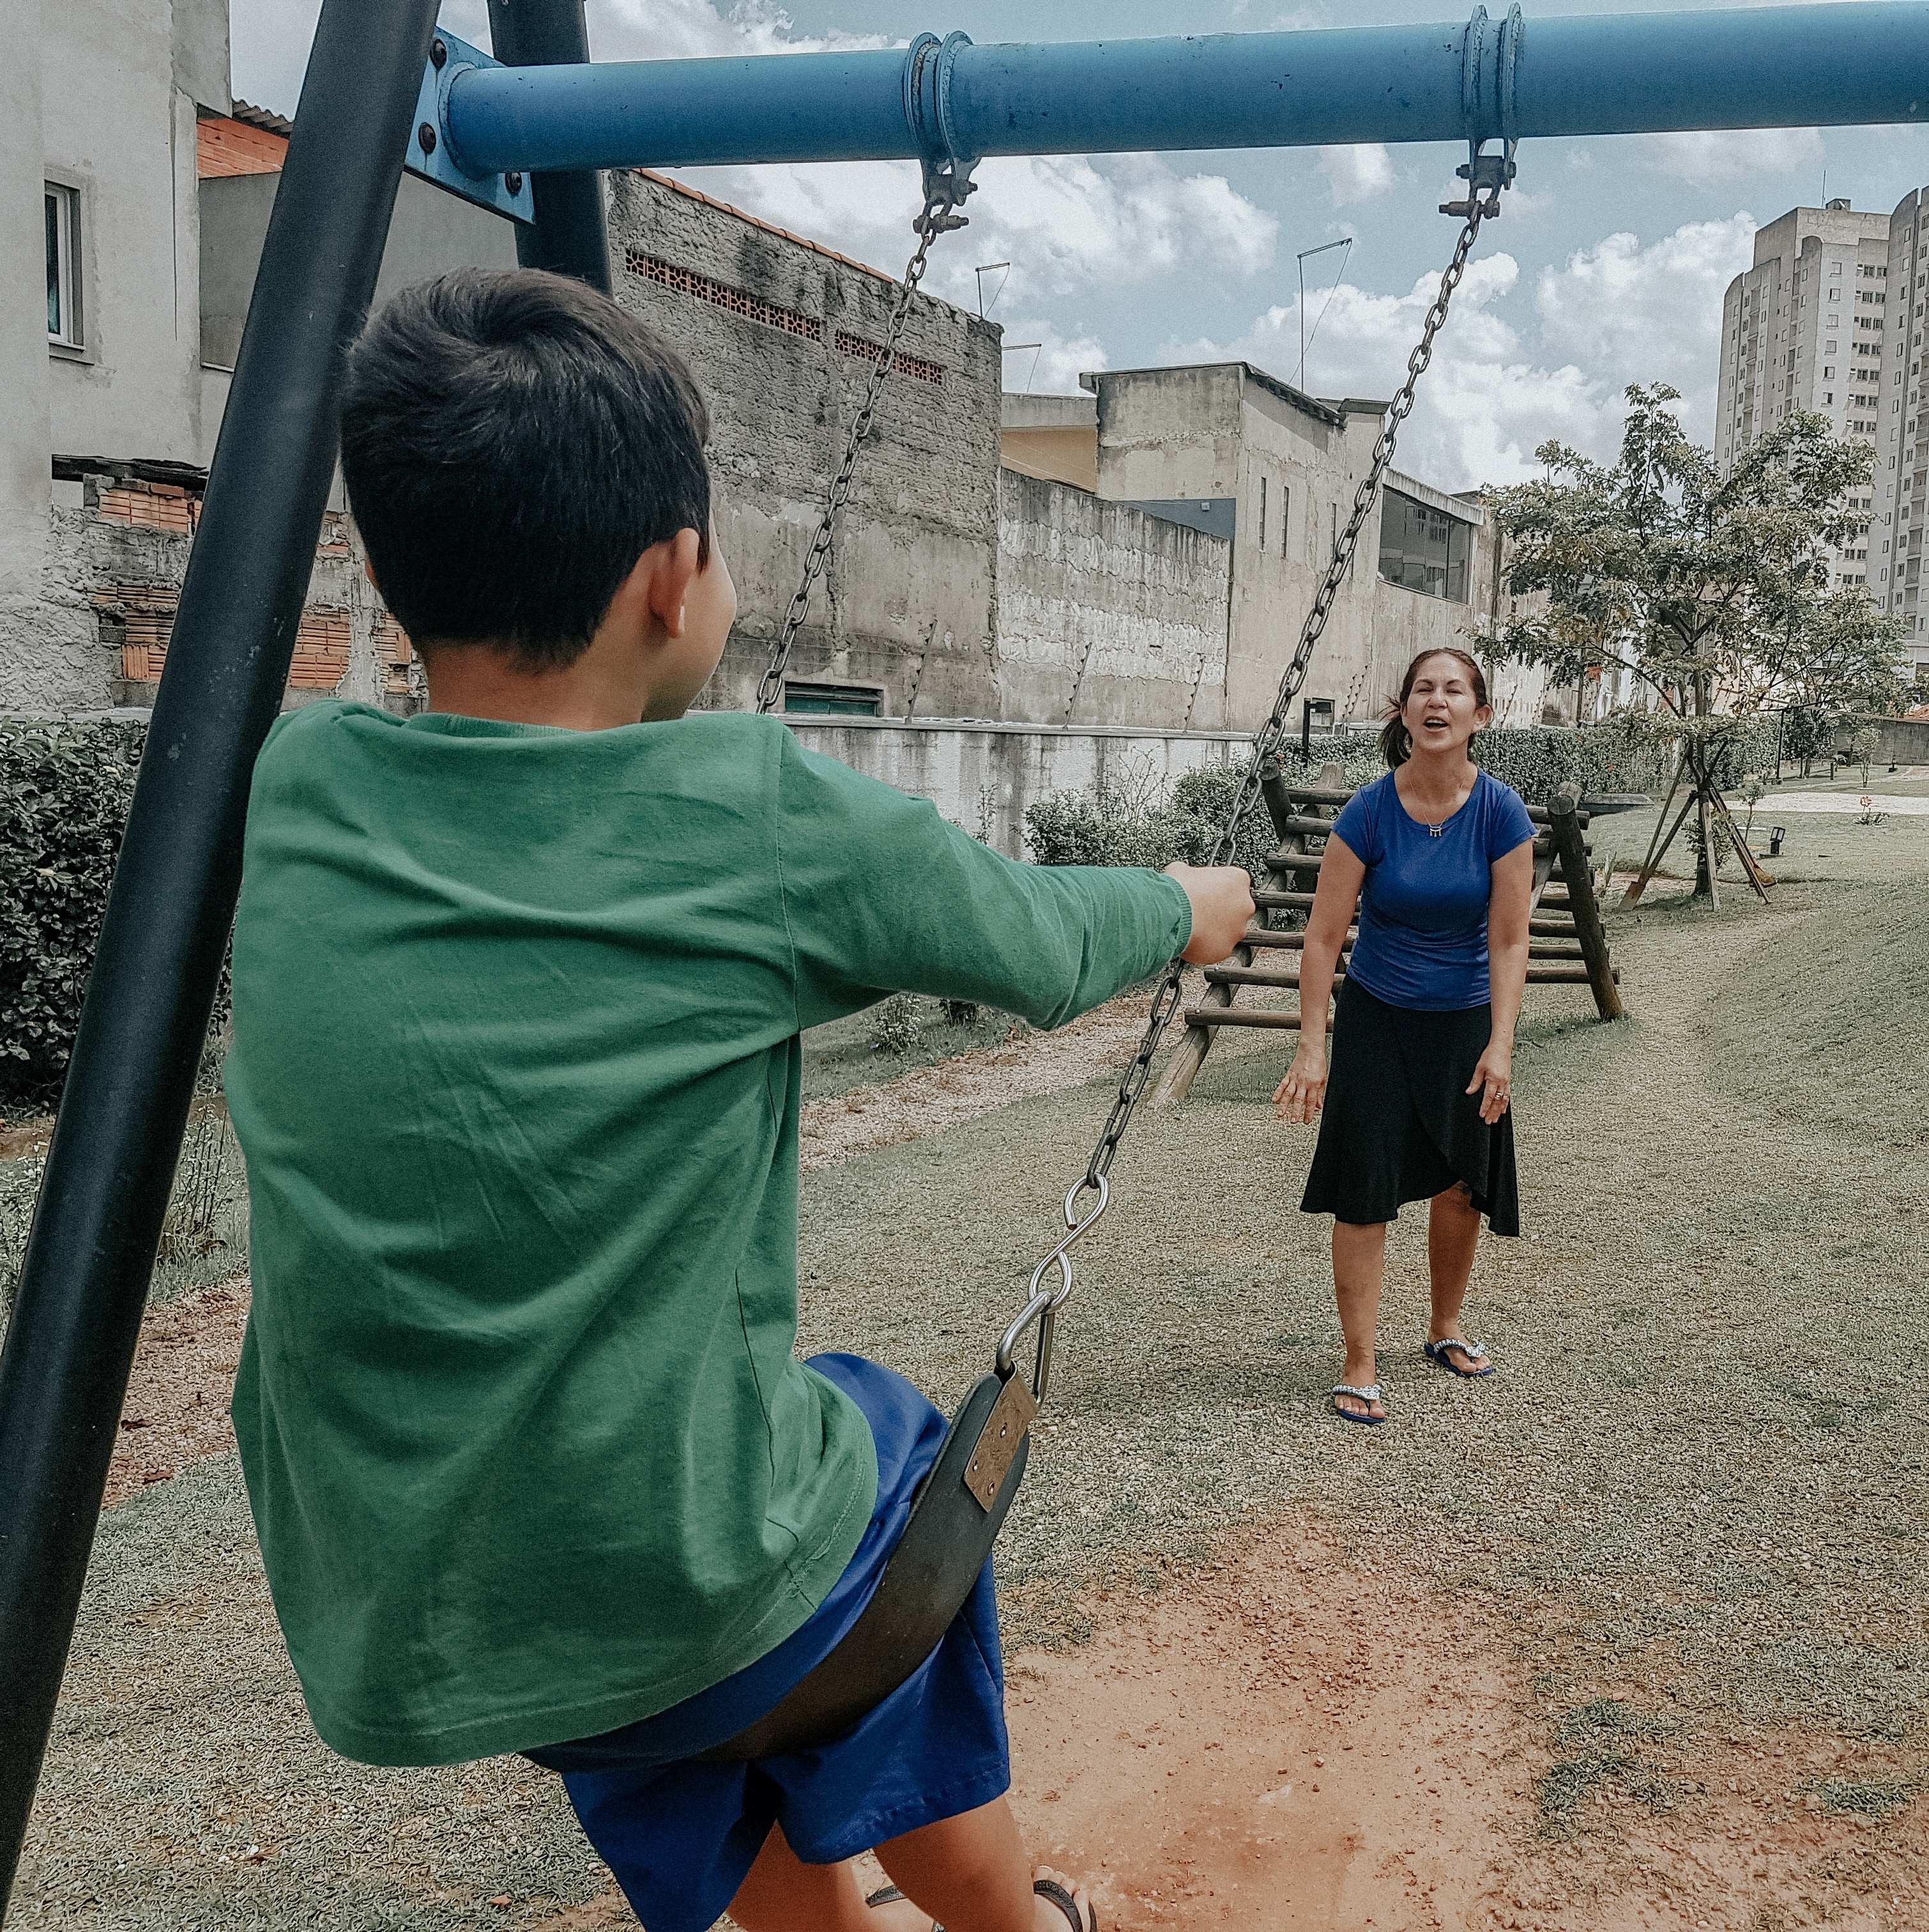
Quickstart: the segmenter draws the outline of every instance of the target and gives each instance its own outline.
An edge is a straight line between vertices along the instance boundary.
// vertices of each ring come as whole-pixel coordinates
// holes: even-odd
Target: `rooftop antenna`
[[[1009,344],[1002,345],[1002,352],[1009,353],[1029,349],[1035,352],[1027,380],[1024,393],[1030,394],[1043,346],[1042,342]]]
[[[1298,272],[1299,298],[1300,354],[1295,386],[1303,389],[1304,364],[1311,340],[1306,328],[1304,264],[1307,259],[1337,248],[1349,252],[1354,238],[1349,236],[1301,252],[1296,256]],[[1343,253],[1341,262],[1337,267],[1334,282],[1329,287],[1319,317],[1314,322],[1313,336],[1316,337],[1317,328],[1330,302],[1349,256]]]
[[[1012,264],[1008,261],[977,266],[974,271],[977,280],[978,299],[981,319],[987,319],[990,307],[994,307],[1008,278]],[[1002,269],[1005,272],[993,293],[989,307],[985,302],[982,280],[984,273]]]

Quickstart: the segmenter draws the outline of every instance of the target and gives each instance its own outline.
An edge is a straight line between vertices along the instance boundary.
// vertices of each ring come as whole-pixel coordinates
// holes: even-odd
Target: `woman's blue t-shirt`
[[[1523,800],[1511,788],[1481,770],[1468,800],[1435,832],[1412,818],[1397,796],[1392,772],[1357,791],[1341,812],[1331,830],[1366,866],[1358,914],[1358,933],[1346,974],[1378,999],[1398,1007],[1426,1011],[1457,1011],[1485,1005],[1490,999],[1487,928],[1493,863],[1536,835]]]

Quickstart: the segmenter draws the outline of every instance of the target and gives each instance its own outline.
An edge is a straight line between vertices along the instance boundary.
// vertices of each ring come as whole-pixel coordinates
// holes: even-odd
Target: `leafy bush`
[[[1204,863],[1228,817],[1245,767],[1243,763],[1197,769],[1179,777],[1167,790],[1146,783],[1107,783],[1083,791],[1055,794],[1026,808],[1026,840],[1033,862],[1046,865],[1120,865],[1161,868],[1174,861]],[[1475,761],[1532,801],[1540,802],[1563,782],[1577,782],[1586,794],[1666,792],[1675,752],[1666,733],[1638,716],[1580,730],[1554,728],[1504,728],[1481,733],[1471,746]],[[1296,741],[1285,752],[1288,784],[1309,784],[1329,762],[1340,765],[1346,786],[1356,788],[1385,773],[1376,732],[1357,730],[1313,739],[1307,764],[1301,766]],[[1774,721],[1751,720],[1724,736],[1720,757],[1733,770],[1772,762],[1775,746]],[[1263,857],[1277,843],[1263,801],[1256,801],[1241,822],[1237,856],[1260,884],[1266,882]]]
[[[921,1042],[923,1028],[919,1001],[915,995],[901,992],[892,994],[874,1008],[871,1043],[874,1051],[901,1055],[915,1051]]]
[[[137,721],[101,720],[72,723],[0,719],[0,1109],[35,1109],[53,1105],[66,1074],[147,731]],[[228,1010],[226,968],[213,1014],[218,1030]]]
[[[52,1102],[66,1072],[100,925],[131,797],[146,728],[136,722],[64,724],[0,721],[0,1106],[41,1106]]]

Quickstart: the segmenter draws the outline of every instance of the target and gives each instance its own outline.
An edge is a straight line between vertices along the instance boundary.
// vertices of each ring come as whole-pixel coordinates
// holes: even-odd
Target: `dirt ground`
[[[1266,1116],[1278,1043],[1245,1040],[1215,1054],[1193,1102],[1146,1121],[1121,1164],[1119,1205],[1093,1244],[1054,1399],[1002,1558],[1017,1808],[1038,1855],[1086,1875],[1119,1932],[1356,1924],[1425,1932],[1929,1928],[1920,1835],[1929,1690],[1929,1432],[1910,1381],[1924,1347],[1920,1232],[1929,1186],[1891,1129],[1919,1129],[1927,1068],[1895,1070],[1854,1135],[1823,1126],[1723,1042],[1802,1024],[1799,987],[1768,970],[1814,933],[1862,931],[1929,881],[1929,826],[1860,832],[1808,819],[1791,836],[1790,883],[1764,910],[1732,890],[1711,916],[1664,892],[1610,924],[1634,1021],[1601,1030],[1571,988],[1535,990],[1519,1070],[1531,1238],[1484,1253],[1477,1305],[1504,1372],[1491,1385],[1453,1384],[1412,1354],[1417,1227],[1398,1224],[1382,1366],[1397,1421],[1370,1436],[1325,1417],[1332,1314],[1317,1238],[1280,1196],[1306,1150]],[[630,1922],[547,1778],[512,1760],[442,1773],[377,1773],[329,1757],[309,1732],[266,1599],[223,1412],[246,1307],[239,1281],[157,1308],[142,1340],[67,1687],[14,1911],[19,1924],[111,1932],[617,1926]],[[807,1342],[864,1348],[942,1396],[969,1376],[1104,1108],[1104,1080],[1137,1038],[1137,1002],[1068,1030],[812,1107],[804,1228]]]

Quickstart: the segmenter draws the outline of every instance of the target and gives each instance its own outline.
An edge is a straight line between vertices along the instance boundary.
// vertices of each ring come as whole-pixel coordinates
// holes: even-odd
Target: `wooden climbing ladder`
[[[1262,772],[1262,789],[1279,843],[1265,862],[1272,883],[1254,894],[1258,914],[1242,945],[1223,964],[1205,969],[1206,990],[1198,1003],[1183,1012],[1187,1031],[1155,1090],[1155,1105],[1182,1100],[1205,1061],[1217,1029],[1230,1026],[1298,1031],[1298,1011],[1241,1007],[1235,1004],[1241,988],[1298,989],[1299,961],[1289,956],[1272,964],[1258,964],[1262,954],[1295,955],[1304,948],[1305,916],[1312,907],[1328,830],[1352,794],[1337,765],[1328,764],[1313,786],[1289,786],[1279,759],[1273,758]],[[1547,806],[1527,808],[1536,827],[1527,983],[1589,985],[1601,1018],[1614,1019],[1622,1010],[1592,878],[1587,814],[1580,808],[1577,789],[1571,786],[1554,794]],[[1358,926],[1347,933],[1334,982],[1342,980]]]

